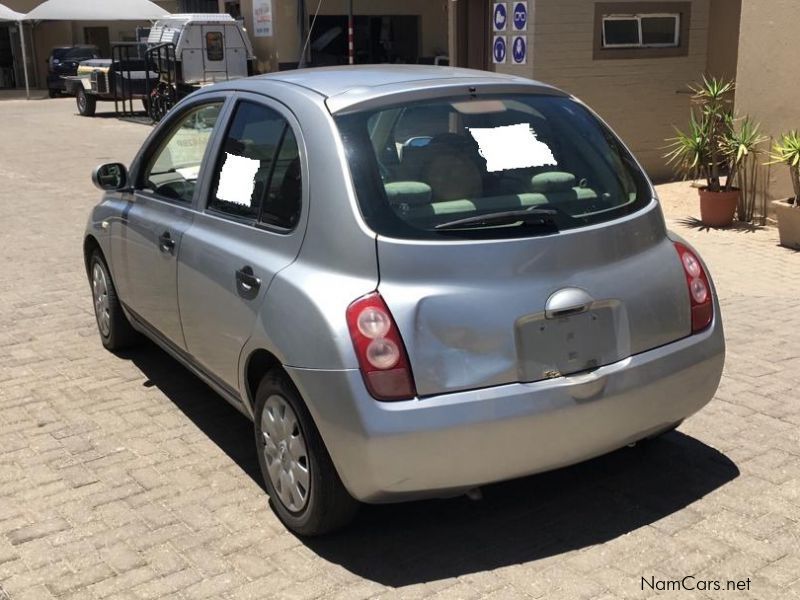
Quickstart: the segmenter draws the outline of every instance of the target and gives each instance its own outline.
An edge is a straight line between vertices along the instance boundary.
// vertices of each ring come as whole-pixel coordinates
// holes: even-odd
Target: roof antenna
[[[320,10],[323,0],[319,0],[318,5],[315,11],[311,24],[302,49],[300,59],[298,65],[298,69],[305,67],[306,59],[306,53],[308,46],[318,14]]]

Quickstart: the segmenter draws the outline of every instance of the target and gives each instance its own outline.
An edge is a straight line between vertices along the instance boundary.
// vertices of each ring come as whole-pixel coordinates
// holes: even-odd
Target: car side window
[[[224,143],[216,171],[208,208],[230,215],[287,229],[295,225],[299,216],[301,201],[301,175],[299,155],[296,139],[289,124],[278,112],[263,105],[243,101],[237,107]]]
[[[222,106],[222,102],[215,102],[191,110],[178,121],[149,160],[142,179],[143,187],[163,197],[180,201],[191,202],[200,171],[203,157]]]

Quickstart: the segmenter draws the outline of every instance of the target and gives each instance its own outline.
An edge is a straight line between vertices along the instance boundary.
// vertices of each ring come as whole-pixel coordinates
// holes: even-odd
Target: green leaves
[[[794,206],[800,206],[800,170],[800,134],[797,130],[793,130],[785,133],[774,143],[772,151],[770,154],[772,160],[770,164],[779,163],[786,164],[789,168],[795,196]]]
[[[726,113],[730,113],[730,108],[733,100],[732,94],[735,89],[735,82],[732,80],[727,81],[713,77],[706,77],[704,74],[702,83],[687,86],[693,92],[692,99],[696,104],[700,105],[703,112],[712,117],[716,116],[721,117]]]
[[[758,155],[761,151],[760,147],[767,139],[767,137],[759,133],[760,125],[752,121],[748,115],[740,119],[737,126],[735,120],[731,123],[729,130],[723,140],[722,150],[724,154],[732,163],[737,164],[741,163],[744,159],[750,155]]]
[[[693,112],[690,117],[689,127],[685,132],[675,127],[676,136],[667,140],[670,144],[665,148],[669,151],[665,156],[668,164],[672,165],[678,170],[690,177],[704,176],[708,161],[709,148],[708,123],[703,119],[699,120]]]
[[[689,128],[685,131],[676,128],[676,136],[667,140],[667,162],[686,177],[696,178],[701,177],[706,178],[708,190],[715,191],[722,189],[720,179],[723,174],[727,175],[725,190],[731,189],[738,169],[749,156],[754,156],[761,151],[759,146],[767,139],[759,133],[759,126],[748,117],[735,119],[732,104],[735,81],[703,76],[702,83],[689,85],[692,95],[693,108],[690,114]]]
[[[778,163],[782,163],[792,167],[796,167],[800,166],[800,134],[797,130],[793,130],[785,133],[774,143],[772,151],[770,155],[772,159],[771,164]]]

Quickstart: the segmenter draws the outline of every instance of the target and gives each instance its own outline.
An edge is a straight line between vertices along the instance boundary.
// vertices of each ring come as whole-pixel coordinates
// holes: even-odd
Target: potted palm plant
[[[690,86],[693,104],[688,129],[684,131],[676,128],[676,136],[667,140],[667,162],[686,178],[705,179],[705,185],[699,189],[701,221],[707,226],[724,227],[731,225],[739,202],[739,189],[733,186],[740,161],[731,149],[734,145],[731,140],[737,133],[732,107],[732,94],[735,88],[733,81],[704,77],[701,84]],[[724,184],[721,178],[726,175]]]
[[[794,197],[784,200],[777,200],[772,202],[778,222],[780,244],[795,249],[800,249],[800,133],[795,130],[784,134],[774,143],[772,154],[772,163],[781,163],[788,166],[793,187]]]

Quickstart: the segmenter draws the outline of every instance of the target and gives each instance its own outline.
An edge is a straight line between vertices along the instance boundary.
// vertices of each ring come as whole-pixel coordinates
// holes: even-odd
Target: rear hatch
[[[671,241],[666,236],[660,210],[654,202],[645,212],[615,223],[542,237],[491,242],[420,245],[382,237],[377,239],[381,279],[379,290],[396,321],[405,342],[418,391],[421,396],[516,382],[529,382],[594,369],[691,334],[690,306],[683,271]]]
[[[602,123],[580,104],[562,96],[537,93],[442,98],[359,111],[337,118],[348,155],[362,216],[376,233],[380,281],[378,289],[394,318],[405,343],[419,396],[425,396],[516,382],[530,382],[591,370],[687,336],[691,331],[691,313],[684,273],[648,181],[625,148]]]

